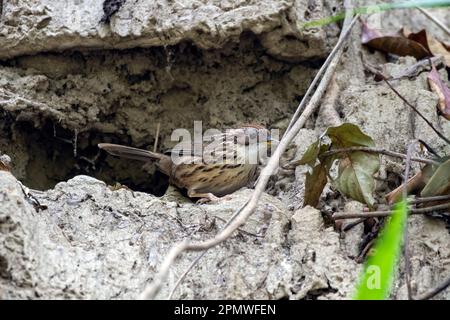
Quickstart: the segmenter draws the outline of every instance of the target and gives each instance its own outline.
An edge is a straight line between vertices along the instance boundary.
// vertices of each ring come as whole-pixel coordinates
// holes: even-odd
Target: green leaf
[[[358,146],[369,147],[374,147],[375,144],[372,138],[361,131],[358,126],[349,123],[345,123],[337,127],[328,128],[326,133],[332,141],[333,148],[346,148]]]
[[[379,169],[380,162],[378,155],[370,154],[358,151],[349,153],[347,157],[340,160],[339,165],[338,177],[335,179],[334,183],[340,192],[353,199],[366,204],[372,208],[375,202],[373,195],[375,188],[375,181],[373,176]]]
[[[347,196],[355,200],[365,203],[372,208],[375,202],[373,195],[375,188],[375,182],[373,175],[379,170],[380,162],[378,155],[361,151],[353,151],[340,154],[338,177],[335,179],[334,184],[338,190]],[[346,123],[340,126],[330,128],[326,131],[332,142],[332,149],[337,149],[354,147],[358,146],[367,147],[373,147],[375,144],[372,138],[362,132],[357,125]]]
[[[387,299],[390,294],[394,277],[398,267],[398,263],[401,250],[408,213],[408,209],[405,200],[396,204],[394,208],[391,216],[387,221],[374,246],[374,255],[369,257],[365,264],[364,269],[359,281],[354,299],[359,300],[380,300]]]
[[[424,197],[437,196],[441,195],[450,194],[450,159],[449,159],[438,167],[424,188],[421,192],[421,196]]]
[[[315,207],[317,206],[322,192],[327,182],[327,171],[323,163],[317,165],[313,168],[312,173],[307,172],[306,174],[305,185],[304,206],[311,205],[309,206]]]
[[[299,161],[299,162],[295,164],[299,165],[303,165],[307,164],[312,167],[314,166],[319,154],[320,148],[319,144],[321,143],[318,139],[317,141],[313,143],[308,147],[303,156]]]
[[[360,7],[356,7],[352,9],[352,15],[361,14],[370,14],[384,11],[394,9],[401,9],[419,7],[417,6],[435,8],[440,7],[448,7],[448,0],[416,0],[414,1],[399,1],[392,3],[379,3],[367,6]],[[339,12],[339,13],[316,20],[309,21],[305,23],[298,23],[299,30],[311,28],[324,26],[329,24],[338,22],[345,18],[345,12]]]

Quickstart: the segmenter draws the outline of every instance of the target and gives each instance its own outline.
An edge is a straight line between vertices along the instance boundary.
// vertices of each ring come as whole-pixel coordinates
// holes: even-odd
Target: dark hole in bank
[[[154,164],[116,158],[97,148],[97,144],[102,141],[110,141],[116,143],[126,143],[123,139],[119,139],[96,132],[85,132],[79,134],[61,127],[48,120],[38,129],[28,122],[17,122],[14,126],[15,135],[21,136],[21,142],[26,145],[28,160],[25,176],[22,182],[30,188],[41,190],[52,188],[60,181],[65,181],[77,175],[88,175],[103,181],[109,185],[118,187],[118,183],[135,191],[140,191],[162,196],[168,187],[168,177],[156,170]]]

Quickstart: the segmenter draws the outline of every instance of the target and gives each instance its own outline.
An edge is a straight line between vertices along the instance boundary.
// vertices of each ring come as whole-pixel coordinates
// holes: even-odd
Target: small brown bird
[[[101,20],[100,19],[100,23],[109,23],[112,16],[122,7],[126,0],[105,0],[103,4],[103,8],[104,14]]]
[[[267,147],[271,145],[272,139],[267,129],[257,125],[249,125],[238,129],[233,129],[222,135],[213,136],[215,140],[199,153],[191,153],[192,147],[173,150],[170,155],[163,154],[116,144],[100,143],[98,147],[115,156],[144,161],[155,160],[160,171],[169,176],[169,183],[187,191],[188,196],[192,198],[201,198],[199,202],[215,201],[247,185],[255,175],[259,160],[267,156]]]

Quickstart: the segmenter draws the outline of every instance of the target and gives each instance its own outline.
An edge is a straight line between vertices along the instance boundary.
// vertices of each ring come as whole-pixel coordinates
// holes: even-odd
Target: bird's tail
[[[105,143],[97,144],[99,148],[104,150],[113,155],[124,158],[143,161],[147,162],[150,160],[160,160],[167,156],[162,154],[149,151],[141,149],[130,147],[122,145]]]

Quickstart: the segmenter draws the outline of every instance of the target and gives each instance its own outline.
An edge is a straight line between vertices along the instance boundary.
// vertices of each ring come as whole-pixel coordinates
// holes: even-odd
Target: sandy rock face
[[[203,49],[220,48],[227,42],[238,39],[243,32],[248,31],[264,37],[264,45],[277,56],[297,60],[304,60],[311,57],[325,55],[334,39],[327,39],[322,31],[301,34],[295,21],[323,17],[334,4],[318,0],[311,2],[295,0],[277,1],[266,0],[262,1],[251,0],[229,1],[208,0],[194,1],[190,0],[172,1],[161,0],[153,1],[140,0],[136,1],[126,1],[122,8],[113,16],[110,24],[99,23],[103,15],[102,1],[69,0],[65,1],[18,0],[5,2],[0,30],[3,45],[0,51],[0,59],[41,52],[74,49],[119,49],[173,45],[183,41],[192,41],[197,46]],[[285,55],[284,50],[280,50],[280,46],[291,49]]]
[[[101,179],[130,180],[142,190],[146,182],[137,166],[128,167],[109,157],[107,166],[99,165],[104,160],[95,146],[100,142],[118,142],[146,148],[153,145],[159,127],[159,150],[164,151],[172,147],[171,134],[177,127],[192,130],[194,120],[201,120],[204,128],[229,128],[245,123],[256,123],[282,129],[288,117],[314,76],[318,64],[308,62],[323,59],[331,49],[339,31],[336,25],[302,31],[300,25],[308,21],[321,18],[340,8],[339,1],[257,1],[251,0],[229,1],[132,1],[128,0],[112,18],[110,24],[98,23],[103,14],[102,1],[26,1],[5,1],[0,22],[0,61],[0,110],[5,111],[12,120],[1,119],[0,151],[10,155],[15,163],[13,174],[32,188],[44,189],[77,174],[93,175]]]
[[[119,160],[98,151],[97,142],[112,142],[152,149],[159,127],[159,151],[172,147],[171,133],[177,128],[192,129],[194,120],[202,120],[204,128],[229,128],[245,123],[257,123],[284,130],[319,66],[335,42],[339,29],[337,24],[302,31],[301,24],[328,16],[341,9],[341,1],[305,0],[241,0],[229,1],[207,0],[128,0],[107,25],[98,23],[103,14],[101,1],[73,0],[4,0],[0,22],[0,152],[11,156],[12,174],[0,170],[0,299],[24,298],[113,299],[136,298],[154,277],[165,256],[173,245],[184,239],[198,241],[213,238],[228,219],[249,197],[251,190],[243,189],[217,204],[195,205],[173,188],[156,190],[163,178],[149,175],[137,162]],[[364,231],[362,223],[345,234],[336,232],[323,217],[337,211],[352,213],[364,211],[362,205],[350,202],[327,184],[318,210],[308,207],[302,209],[306,166],[276,176],[270,183],[254,215],[230,240],[210,250],[175,292],[174,299],[197,299],[341,299],[350,297],[362,265],[356,263]],[[417,62],[411,58],[401,58],[390,64],[380,53],[370,53],[361,46],[356,26],[336,74],[340,92],[335,106],[341,121],[357,124],[376,141],[377,146],[403,153],[411,139],[422,138],[442,154],[448,154],[448,147],[384,85],[373,81],[364,69],[363,62],[373,63],[392,75]],[[442,282],[449,272],[449,234],[443,221],[424,216],[412,216],[409,223],[414,293],[420,293]],[[450,125],[436,115],[437,96],[428,89],[425,72],[414,79],[402,79],[393,84],[448,136]],[[319,113],[311,118],[291,145],[289,160],[300,159],[307,147],[321,135],[327,126]],[[418,28],[427,27],[437,36],[443,36],[416,10],[386,12],[382,22],[390,32],[408,24]],[[402,160],[383,157],[376,194],[380,200],[405,170]],[[176,261],[158,298],[166,298],[178,278],[198,255],[189,253]],[[36,211],[18,180],[28,187],[46,191],[32,193],[47,209]],[[407,297],[402,263],[393,298]],[[115,181],[146,193],[107,187]],[[448,10],[435,11],[438,18],[447,22]],[[435,298],[448,298],[448,291]]]
[[[171,147],[170,134],[176,128],[192,128],[194,120],[202,120],[205,128],[226,128],[249,122],[284,128],[286,119],[311,81],[317,66],[308,60],[321,60],[331,50],[339,30],[337,26],[302,31],[299,24],[324,17],[340,7],[339,1],[258,1],[250,0],[228,1],[205,0],[199,1],[127,1],[112,18],[110,24],[100,24],[102,1],[70,0],[66,1],[4,0],[0,22],[0,81],[1,111],[9,115],[0,120],[0,151],[11,156],[14,175],[28,186],[45,191],[35,195],[48,209],[37,212],[27,200],[20,185],[11,174],[0,172],[0,292],[1,298],[135,298],[153,278],[162,260],[172,245],[185,238],[200,240],[212,237],[244,202],[251,191],[242,190],[234,194],[231,200],[214,205],[195,205],[170,188],[163,198],[123,189],[111,191],[104,182],[85,176],[75,176],[81,173],[108,180],[153,184],[137,163],[120,161],[99,153],[96,144],[103,141],[124,143],[139,147],[147,147],[155,141],[156,128],[161,124],[159,150]],[[287,235],[291,213],[277,198],[265,194],[253,218],[231,240],[208,253],[175,294],[175,298],[280,298],[293,296],[292,283],[303,282],[302,270],[293,265],[303,257],[289,255]],[[186,254],[177,262],[160,296],[164,298],[195,255]],[[307,296],[309,289],[294,296]]]

